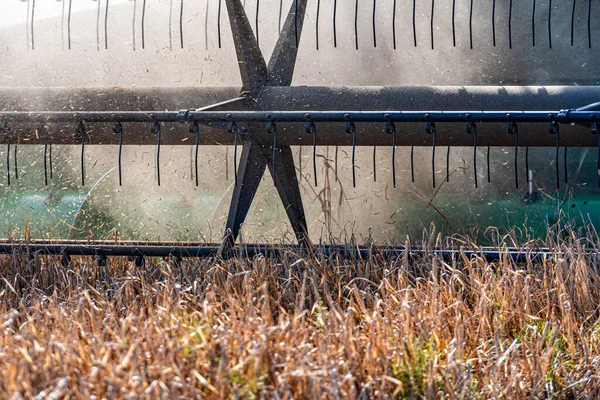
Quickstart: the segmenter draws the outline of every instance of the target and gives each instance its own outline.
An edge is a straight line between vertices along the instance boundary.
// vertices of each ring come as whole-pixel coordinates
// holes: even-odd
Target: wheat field
[[[36,398],[249,398],[283,399],[410,398],[598,398],[600,394],[600,273],[597,254],[585,252],[600,243],[595,232],[555,231],[544,240],[527,246],[549,246],[554,256],[517,263],[506,257],[490,263],[481,257],[441,259],[434,249],[447,247],[473,249],[473,242],[459,237],[442,239],[431,231],[423,234],[424,255],[387,258],[375,251],[370,257],[343,259],[318,255],[304,256],[291,252],[278,260],[261,257],[168,260],[148,258],[142,268],[124,258],[112,258],[109,267],[96,267],[92,258],[74,258],[71,266],[62,267],[56,257],[9,255],[0,258],[0,397],[9,399]],[[498,237],[497,248],[515,245],[511,235]]]

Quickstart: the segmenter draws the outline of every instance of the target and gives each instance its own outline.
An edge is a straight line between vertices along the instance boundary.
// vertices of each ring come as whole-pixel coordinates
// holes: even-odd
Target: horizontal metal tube
[[[200,121],[235,121],[250,132],[258,143],[269,147],[272,137],[261,123],[271,119],[278,121],[278,145],[312,145],[312,137],[305,132],[306,113],[310,114],[313,121],[321,122],[317,125],[318,145],[351,145],[353,139],[344,131],[344,121],[351,119],[357,123],[357,146],[391,146],[391,138],[383,132],[386,120],[398,121],[398,146],[429,146],[432,138],[424,130],[424,121],[438,121],[438,146],[471,146],[472,140],[463,124],[449,121],[482,121],[478,134],[478,145],[483,146],[514,146],[514,136],[507,134],[506,122],[522,122],[519,141],[522,146],[555,146],[555,137],[548,133],[548,121],[554,119],[561,122],[589,122],[596,111],[559,113],[560,110],[584,107],[600,100],[600,86],[575,87],[395,87],[384,88],[366,87],[265,87],[256,99],[217,106],[214,111],[192,111],[189,115]],[[5,119],[13,118],[11,140],[23,143],[43,143],[44,139],[32,124],[47,124],[50,143],[78,143],[73,122],[63,121],[86,120],[90,144],[118,144],[119,135],[112,133],[111,125],[118,116],[124,124],[124,144],[156,144],[156,135],[150,131],[148,123],[156,120],[169,121],[163,129],[163,145],[195,144],[195,137],[182,122],[186,118],[177,110],[192,109],[221,102],[239,96],[239,88],[166,89],[162,88],[120,89],[69,88],[65,89],[0,89],[0,105]],[[561,129],[560,145],[572,147],[596,146],[597,140],[587,127],[564,125]],[[200,144],[232,144],[235,137],[224,129],[224,124],[201,127]],[[40,113],[39,110],[63,110],[67,104],[71,110],[57,113]],[[450,110],[472,110],[470,120],[464,111],[454,112]],[[389,110],[413,110],[409,114]],[[0,135],[0,143],[6,143],[6,135]],[[508,110],[513,110],[510,118],[506,116]],[[331,110],[325,113],[314,110]],[[26,114],[16,114],[17,110]]]
[[[233,257],[237,256],[252,257],[259,255],[278,258],[286,254],[296,254],[301,255],[306,253],[306,249],[296,246],[247,245],[234,247],[224,254],[220,245],[176,244],[167,245],[163,244],[96,244],[88,242],[77,243],[72,241],[45,243],[37,241],[27,243],[0,243],[0,253],[24,252],[58,255],[64,254],[76,256],[152,256],[205,257],[224,256]],[[477,251],[469,250],[456,250],[444,249],[424,250],[419,247],[406,248],[401,246],[395,247],[384,246],[362,247],[353,247],[333,245],[313,247],[315,254],[321,254],[325,256],[358,257],[366,258],[372,254],[390,257],[396,257],[406,255],[413,257],[422,257],[433,252],[436,256],[447,260],[451,260],[463,255],[469,258],[474,257],[483,257],[489,261],[498,260],[502,258],[510,258],[517,262],[523,262],[527,260],[548,259],[561,254],[546,248],[539,248],[534,250],[513,248],[509,248],[501,251],[497,249],[483,247]],[[590,250],[586,253],[591,256],[597,254],[594,250]]]
[[[189,112],[173,111],[127,111],[115,112],[93,111],[69,112],[0,112],[0,120],[10,122],[76,122],[80,121],[89,122],[188,122],[193,121],[201,123],[220,122],[342,122],[350,121],[357,122],[399,122],[517,122],[530,123],[537,122],[584,123],[588,124],[600,119],[600,111],[557,110],[551,111],[418,111],[367,111],[347,110],[345,111],[311,111],[307,112],[289,111],[204,111],[200,112],[194,111]]]

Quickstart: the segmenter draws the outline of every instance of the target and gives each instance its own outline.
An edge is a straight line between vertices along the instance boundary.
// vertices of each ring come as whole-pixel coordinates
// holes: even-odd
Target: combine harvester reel
[[[514,148],[514,163],[515,185],[523,187],[528,180],[529,165],[518,165],[519,147],[555,147],[556,189],[561,183],[559,148],[586,147],[600,148],[597,122],[600,118],[600,88],[596,86],[403,86],[368,87],[291,86],[301,41],[306,39],[308,0],[293,0],[269,61],[265,60],[259,46],[258,0],[255,24],[251,23],[241,0],[220,0],[212,6],[219,9],[218,32],[221,46],[221,15],[228,15],[243,87],[196,88],[112,89],[99,98],[95,88],[26,89],[2,89],[2,138],[10,156],[11,146],[45,143],[44,162],[46,173],[52,174],[51,144],[77,144],[81,146],[81,185],[87,185],[84,154],[89,144],[120,145],[116,163],[122,184],[121,147],[125,145],[156,145],[157,182],[160,186],[161,146],[187,143],[194,146],[195,186],[201,186],[198,158],[201,145],[234,145],[237,169],[223,243],[212,246],[194,245],[88,242],[6,241],[0,245],[0,251],[9,252],[26,244],[31,250],[55,254],[158,256],[210,256],[234,247],[265,171],[269,170],[300,247],[312,246],[291,146],[307,146],[313,149],[311,169],[317,186],[316,146],[352,146],[352,185],[357,186],[355,171],[355,153],[357,146],[392,147],[390,182],[396,187],[396,147],[432,146],[431,174],[433,188],[441,184],[436,179],[436,151],[442,146],[449,156],[451,147],[473,147],[474,186],[481,186],[491,179],[489,161],[490,147]],[[494,48],[501,34],[507,33],[508,49],[519,46],[523,52],[526,45],[522,35],[531,29],[532,47],[548,46],[547,52],[557,51],[554,25],[571,26],[571,45],[575,44],[582,12],[587,11],[587,33],[585,47],[579,46],[574,54],[591,52],[593,36],[591,0],[584,10],[573,0],[569,23],[560,22],[568,16],[552,13],[552,1],[547,7],[534,3],[530,28],[515,27],[512,0],[506,21],[498,16],[494,0],[488,22]],[[457,29],[469,30],[469,52],[477,35],[471,0],[468,26],[457,24],[456,0],[449,13],[453,46],[457,43]],[[315,48],[323,47],[324,26],[333,31],[333,46],[339,46],[335,3],[331,23],[324,22],[327,16],[317,14]],[[435,26],[435,1],[431,0],[429,47],[441,46]],[[417,14],[417,1],[411,2],[413,27],[401,27],[411,32],[415,48],[419,42],[416,25],[422,16]],[[257,244],[245,246],[245,254],[278,253],[278,249]],[[393,13],[385,27],[393,37],[394,50],[397,42],[396,5],[394,0]],[[377,0],[372,0],[373,23],[372,28],[373,46],[377,48],[377,37],[384,34],[375,21]],[[359,48],[359,0],[355,4],[354,32],[355,48]],[[476,165],[478,151],[487,151],[487,166]],[[7,160],[6,185],[16,178]],[[343,254],[353,250],[332,246],[323,250]],[[31,18],[31,50],[35,49],[32,13]],[[141,50],[146,46],[142,22]],[[62,0],[69,11],[73,0]],[[67,48],[71,48],[70,10],[69,33]],[[540,17],[548,20],[542,31]],[[397,254],[405,249],[396,248],[389,250]],[[109,45],[98,40],[98,48]],[[185,38],[181,29],[181,48]],[[137,4],[146,8],[146,0]],[[369,249],[358,248],[364,255]],[[89,137],[93,127],[93,142]]]

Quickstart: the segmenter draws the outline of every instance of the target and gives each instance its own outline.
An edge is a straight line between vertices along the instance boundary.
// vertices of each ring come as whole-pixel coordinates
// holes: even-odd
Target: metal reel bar
[[[478,145],[505,147],[514,145],[514,139],[505,134],[507,123],[526,123],[537,124],[527,128],[527,134],[520,138],[524,146],[554,146],[553,140],[544,135],[537,135],[538,128],[553,121],[559,124],[568,124],[569,133],[562,138],[561,146],[576,147],[595,147],[595,140],[584,133],[590,125],[600,119],[600,111],[577,109],[554,111],[384,111],[321,111],[309,112],[287,111],[260,112],[252,111],[218,112],[210,111],[162,112],[106,112],[102,111],[70,112],[0,112],[0,121],[18,132],[24,142],[34,144],[40,141],[28,133],[27,125],[43,123],[52,131],[52,144],[81,143],[81,133],[75,136],[55,133],[62,124],[75,121],[85,121],[85,125],[140,122],[159,123],[197,123],[206,126],[198,145],[233,144],[236,135],[222,135],[222,130],[230,123],[273,122],[282,127],[276,132],[254,130],[250,133],[259,144],[270,145],[276,142],[277,147],[295,145],[314,145],[314,140],[306,135],[305,124],[311,122],[321,126],[318,142],[324,146],[358,145],[363,146],[390,146],[389,139],[379,133],[388,122],[403,123],[403,128],[413,133],[399,138],[399,146],[422,146],[432,143],[424,131],[414,132],[414,127],[421,123],[446,123],[441,129],[437,144],[443,146],[471,146],[473,141],[455,133],[463,131],[456,123],[485,123],[490,125],[482,125],[478,137]],[[129,134],[122,139],[100,126],[93,128],[96,144],[144,144],[157,143],[157,132],[145,130],[135,124],[127,129]],[[168,145],[184,143],[189,131],[175,128],[161,139]],[[351,121],[356,125],[356,133],[359,140],[354,141],[354,135],[340,135],[336,124]],[[0,136],[0,141],[6,140],[6,136]]]
[[[316,122],[394,122],[398,123],[405,122],[461,122],[465,123],[472,122],[488,123],[511,122],[536,123],[543,122],[572,123],[592,123],[600,119],[600,103],[595,103],[583,108],[564,109],[551,111],[392,111],[226,111],[81,111],[64,112],[60,111],[38,111],[0,112],[0,120],[8,122],[67,122],[74,121],[97,122],[160,122],[196,122],[200,123],[223,122]],[[592,106],[598,109],[590,110],[584,109]]]
[[[167,257],[171,256],[180,257],[237,257],[241,255],[245,257],[253,257],[259,255],[276,258],[287,257],[291,254],[305,254],[306,249],[299,246],[278,246],[262,244],[247,244],[230,248],[225,252],[223,246],[219,244],[200,245],[202,244],[158,243],[121,242],[117,244],[98,241],[94,242],[67,241],[45,243],[34,239],[27,242],[0,242],[0,254],[9,254],[15,252],[27,252],[51,255],[86,256],[113,257]],[[326,256],[350,258],[359,256],[365,259],[374,254],[384,257],[398,257],[407,255],[411,257],[420,257],[433,251],[445,260],[451,261],[462,255],[469,257],[483,257],[489,261],[509,257],[516,262],[550,259],[562,255],[554,249],[542,248],[506,248],[501,251],[487,247],[482,247],[477,250],[426,249],[416,246],[407,247],[403,246],[355,246],[333,245],[321,245],[312,247],[309,251],[315,254],[322,254]],[[583,250],[585,254],[592,256],[597,255],[597,251],[591,248]],[[143,260],[138,260],[139,264],[143,266]]]

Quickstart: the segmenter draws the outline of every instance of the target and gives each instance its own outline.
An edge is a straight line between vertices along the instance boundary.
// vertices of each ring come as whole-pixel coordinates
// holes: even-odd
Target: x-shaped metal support
[[[256,193],[263,174],[268,166],[278,192],[298,241],[300,245],[308,243],[307,225],[292,152],[289,146],[276,147],[275,161],[273,158],[273,143],[260,143],[253,137],[253,133],[267,128],[261,124],[251,123],[246,127],[242,152],[238,169],[237,180],[230,206],[226,227],[226,242],[230,245],[234,244]],[[296,62],[299,40],[304,20],[307,0],[295,0],[290,9],[272,55],[267,66],[242,4],[240,0],[226,0],[227,7],[244,91],[250,92],[251,98],[246,105],[249,110],[261,110],[260,93],[263,88],[269,86],[290,86]]]

